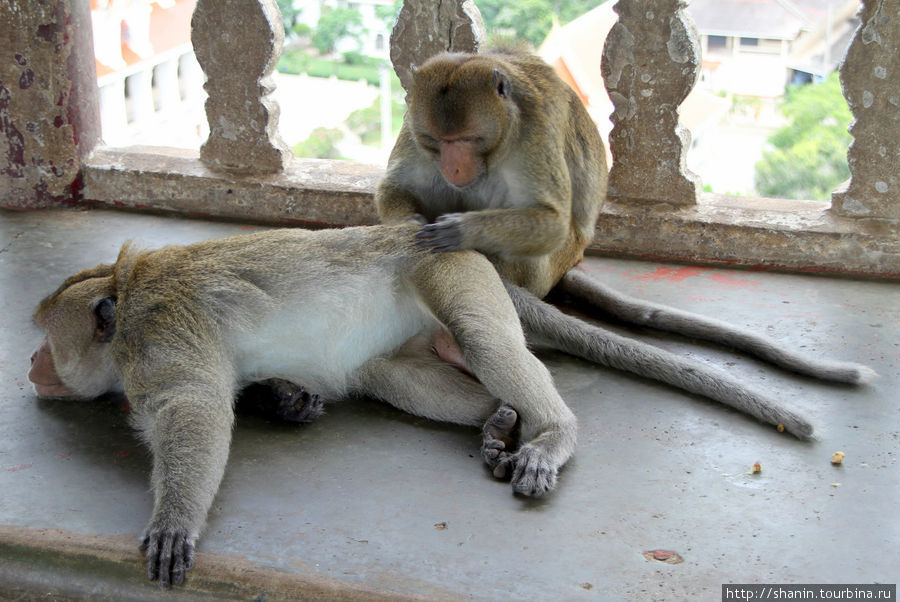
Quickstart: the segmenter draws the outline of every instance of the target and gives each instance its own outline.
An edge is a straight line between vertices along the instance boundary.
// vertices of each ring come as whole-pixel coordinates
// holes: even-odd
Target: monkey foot
[[[304,387],[286,381],[276,380],[268,382],[271,386],[277,401],[275,413],[278,418],[288,421],[302,423],[310,423],[324,413],[324,402],[318,395],[307,392]]]
[[[270,379],[252,384],[243,390],[238,399],[238,408],[242,411],[258,415],[270,419],[274,418],[299,423],[310,423],[324,413],[324,402],[318,395],[309,393],[304,387],[288,381],[277,379]]]
[[[517,436],[516,429],[518,418],[516,411],[509,406],[501,405],[492,416],[488,418],[483,428],[483,439],[481,449],[483,459],[493,471],[495,477],[504,479],[507,475],[508,459],[517,443]]]

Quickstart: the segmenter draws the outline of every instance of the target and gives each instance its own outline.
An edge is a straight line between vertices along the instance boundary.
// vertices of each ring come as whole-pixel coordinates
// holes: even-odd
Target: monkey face
[[[115,304],[111,297],[105,295],[110,285],[109,278],[92,278],[66,286],[41,302],[35,313],[35,320],[46,332],[46,339],[31,357],[31,367],[28,376],[38,396],[44,398],[68,398],[79,399],[94,398],[104,393],[121,389],[110,351],[110,342],[115,331],[114,309]]]
[[[510,114],[515,108],[511,100],[511,86],[509,78],[498,68],[495,61],[487,62],[477,55],[443,54],[430,59],[416,72],[409,98],[409,118],[414,138],[420,148],[439,161],[441,172],[448,184],[461,188],[471,185],[486,173],[490,157],[504,141]]]

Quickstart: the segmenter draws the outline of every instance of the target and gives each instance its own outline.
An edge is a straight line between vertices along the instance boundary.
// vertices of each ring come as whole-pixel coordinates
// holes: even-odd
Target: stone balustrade
[[[17,209],[84,203],[269,222],[337,226],[374,223],[372,196],[381,169],[345,162],[293,158],[277,134],[279,108],[270,97],[273,85],[269,77],[280,55],[283,33],[275,0],[198,0],[192,36],[195,53],[207,76],[209,138],[199,153],[158,147],[119,148],[102,145],[89,22],[87,3],[79,0],[60,0],[14,7],[0,5],[0,28],[12,34],[0,47],[0,206]],[[852,176],[830,203],[722,196],[702,193],[699,178],[684,167],[690,136],[678,126],[678,107],[696,83],[701,63],[698,36],[682,0],[619,0],[614,8],[620,19],[596,54],[615,110],[612,115],[610,187],[591,251],[612,255],[892,278],[900,277],[900,89],[897,85],[900,37],[900,0],[861,0],[861,20],[841,68],[841,81],[854,118],[848,162]],[[476,53],[485,33],[473,0],[406,0],[391,38],[391,59],[402,82],[408,83],[412,67],[442,49]],[[285,110],[303,110],[303,98]]]

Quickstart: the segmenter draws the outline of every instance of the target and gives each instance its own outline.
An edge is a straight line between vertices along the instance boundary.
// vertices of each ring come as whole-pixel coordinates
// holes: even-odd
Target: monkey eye
[[[439,152],[440,146],[438,140],[426,134],[419,134],[418,139],[419,145],[425,149],[434,152]]]

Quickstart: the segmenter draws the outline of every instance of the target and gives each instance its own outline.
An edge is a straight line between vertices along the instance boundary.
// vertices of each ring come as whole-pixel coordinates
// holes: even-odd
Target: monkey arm
[[[473,249],[486,254],[506,256],[537,256],[549,254],[566,240],[568,231],[565,215],[551,206],[535,206],[537,207],[492,209],[442,215],[433,224],[426,224],[416,235],[420,245],[436,251],[453,251],[463,249]]]
[[[142,428],[143,438],[149,443],[153,456],[152,486],[155,500],[152,517],[144,532],[141,547],[147,556],[148,577],[164,587],[181,584],[185,574],[193,565],[194,547],[224,472],[230,444],[233,413],[231,408],[232,396],[230,385],[218,379],[201,378],[196,374],[170,375],[172,382],[182,383],[159,394],[144,396],[136,407],[136,421]],[[156,411],[149,414],[141,409],[157,407]]]

